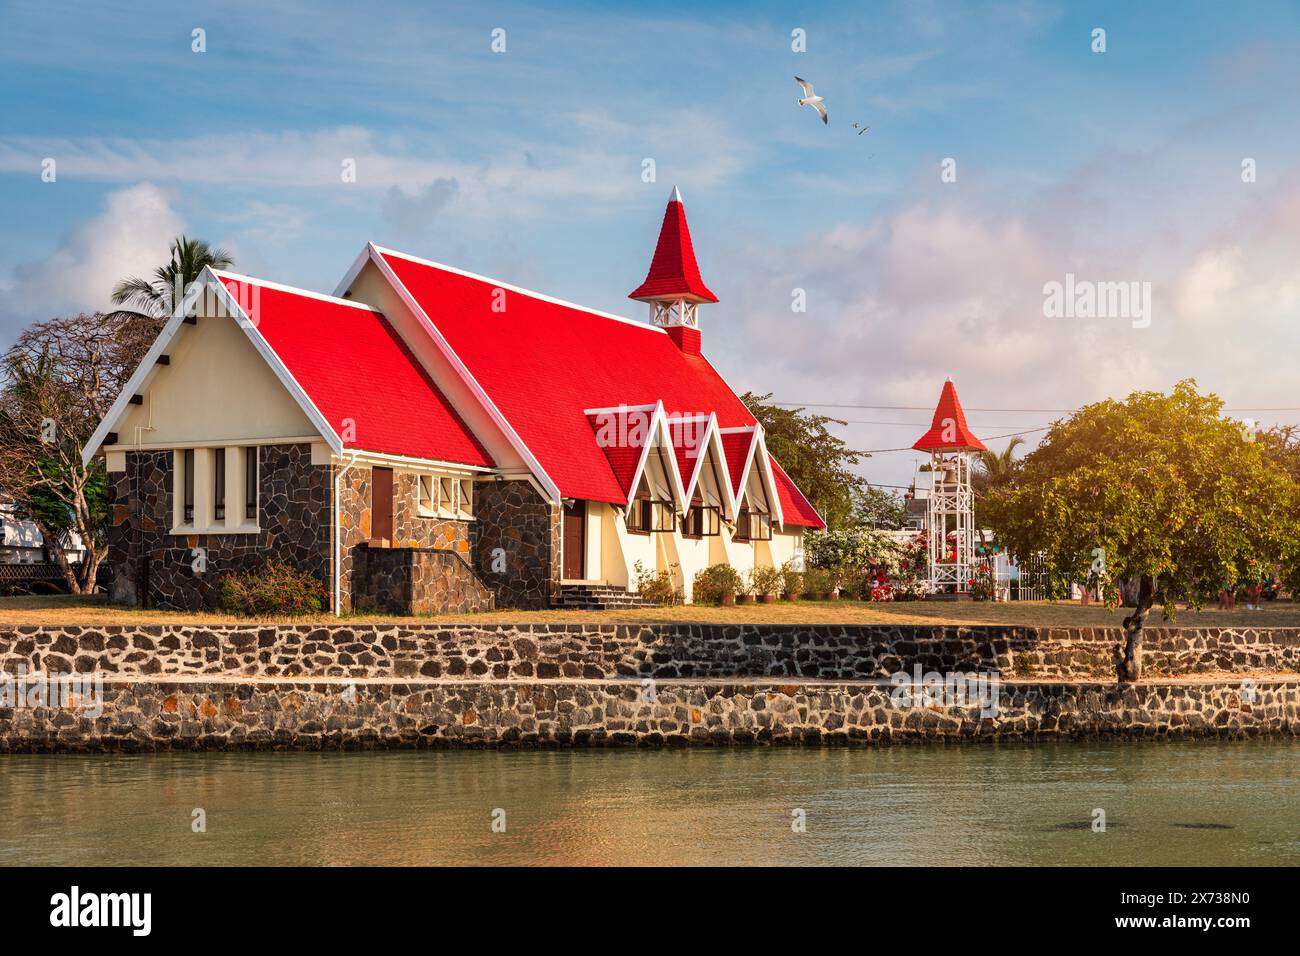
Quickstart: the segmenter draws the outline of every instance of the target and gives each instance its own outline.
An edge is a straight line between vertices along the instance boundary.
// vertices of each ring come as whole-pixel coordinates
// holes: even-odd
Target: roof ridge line
[[[634,319],[606,312],[523,287],[442,263],[374,244],[371,244],[380,255],[390,254],[424,266],[437,269],[486,283],[496,287],[526,295],[536,299],[576,310],[602,318],[621,322],[637,328],[667,335],[666,330]]]
[[[365,303],[342,298],[252,276],[227,270],[212,269],[213,274],[219,278],[228,278],[238,281],[242,281],[280,291],[365,310],[378,314],[383,314],[381,310]]]

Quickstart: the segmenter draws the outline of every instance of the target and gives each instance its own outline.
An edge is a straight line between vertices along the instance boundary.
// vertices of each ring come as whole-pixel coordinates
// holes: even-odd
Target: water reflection
[[[658,864],[662,865],[879,864],[887,865],[1080,864],[1294,865],[1300,862],[1300,742],[1276,740],[1223,743],[1069,743],[1026,746],[900,747],[875,750],[756,748],[668,751],[424,752],[321,754],[190,754],[126,756],[0,755],[0,864]],[[193,809],[206,811],[207,833],[190,832]],[[792,832],[792,810],[805,810],[807,832]],[[506,833],[491,832],[492,814],[504,810]],[[1097,808],[1105,809],[1107,833],[1092,831]]]

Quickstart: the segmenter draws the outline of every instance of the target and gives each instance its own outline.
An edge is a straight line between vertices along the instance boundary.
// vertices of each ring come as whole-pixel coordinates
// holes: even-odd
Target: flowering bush
[[[825,569],[831,576],[831,588],[839,586],[862,599],[871,601],[912,600],[923,598],[928,591],[928,567],[924,534],[919,534],[901,542],[891,535],[875,529],[857,528],[845,531],[825,532],[810,535],[805,550],[812,569]]]
[[[674,586],[672,571],[678,567],[676,563],[661,571],[652,571],[645,568],[638,560],[634,566],[637,592],[649,602],[661,605],[674,605],[682,603],[683,599],[682,591]]]
[[[695,575],[693,586],[693,599],[695,603],[720,603],[726,594],[735,595],[743,591],[744,585],[740,575],[733,567],[727,564],[717,564],[703,569]]]
[[[804,573],[798,569],[792,561],[785,561],[778,570],[780,577],[780,592],[792,600],[796,600],[803,592]]]
[[[992,565],[985,560],[977,565],[973,575],[967,582],[971,598],[975,600],[990,600],[994,599],[996,591],[995,577]]]
[[[783,584],[783,578],[779,569],[772,567],[755,566],[748,573],[748,590],[760,598],[769,594],[777,595]]]

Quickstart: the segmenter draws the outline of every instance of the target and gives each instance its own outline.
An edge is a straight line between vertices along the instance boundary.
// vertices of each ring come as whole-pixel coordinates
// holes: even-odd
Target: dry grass
[[[484,623],[507,622],[532,623],[641,623],[652,622],[757,623],[927,624],[978,623],[1049,626],[1118,626],[1123,613],[1065,602],[916,602],[882,603],[800,601],[740,606],[730,608],[691,606],[598,612],[578,611],[528,611],[508,610],[479,614],[443,615],[415,618],[378,615],[349,616],[339,619],[326,615],[293,619],[294,623],[376,623],[391,622]],[[0,598],[0,626],[32,625],[238,624],[251,620],[218,613],[187,613],[139,610],[107,604],[103,599],[62,596]],[[1289,602],[1271,602],[1261,611],[1180,610],[1174,624],[1193,626],[1300,626],[1300,606]],[[1159,627],[1163,623],[1157,610],[1148,624]]]

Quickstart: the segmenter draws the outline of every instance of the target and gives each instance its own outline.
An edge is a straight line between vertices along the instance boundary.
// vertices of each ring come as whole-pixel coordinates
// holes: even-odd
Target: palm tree
[[[183,235],[172,241],[169,263],[155,270],[153,280],[137,277],[124,278],[113,289],[112,300],[116,305],[127,306],[120,313],[156,320],[170,317],[181,302],[189,285],[196,280],[206,265],[218,270],[227,268],[234,262],[225,250],[211,248],[206,241],[188,238]]]
[[[977,466],[972,477],[972,485],[977,495],[983,495],[1008,483],[1014,474],[1019,463],[1014,458],[1014,450],[1025,443],[1022,437],[1016,436],[1011,438],[1006,447],[1000,454],[987,449],[980,452],[976,462]]]

